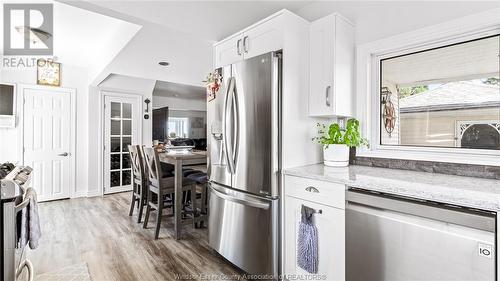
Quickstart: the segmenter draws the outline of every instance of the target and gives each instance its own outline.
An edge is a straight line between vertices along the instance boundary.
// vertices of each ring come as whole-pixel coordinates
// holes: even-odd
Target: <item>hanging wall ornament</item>
[[[150,99],[145,99],[144,102],[146,105],[145,113],[144,115],[144,119],[147,119],[145,120],[149,119],[149,105],[151,101]]]
[[[391,136],[393,131],[395,127],[396,121],[395,107],[391,100],[392,93],[391,92],[387,87],[382,87],[381,92],[381,98],[384,126],[385,129],[389,136],[390,138]]]
[[[208,74],[206,80],[204,81],[205,83],[207,94],[207,101],[209,102],[215,99],[216,95],[219,90],[222,83],[222,68],[219,68]]]

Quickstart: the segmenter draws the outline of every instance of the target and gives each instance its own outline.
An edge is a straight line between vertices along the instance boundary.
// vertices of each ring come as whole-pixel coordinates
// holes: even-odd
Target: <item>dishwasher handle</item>
[[[428,202],[398,197],[380,193],[374,193],[357,189],[349,189],[346,193],[347,208],[352,204],[356,204],[368,206],[384,210],[392,211],[421,217],[473,228],[495,233],[496,225],[496,215],[490,212],[461,208],[453,209],[442,204]]]

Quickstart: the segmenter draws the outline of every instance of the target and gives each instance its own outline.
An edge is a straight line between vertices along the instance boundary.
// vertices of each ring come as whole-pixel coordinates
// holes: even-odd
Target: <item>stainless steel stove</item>
[[[31,264],[28,260],[24,259],[24,250],[26,245],[20,245],[17,232],[17,216],[20,211],[28,205],[29,200],[23,201],[24,188],[29,186],[31,178],[31,168],[27,167],[15,166],[9,163],[0,165],[0,185],[1,189],[0,194],[0,199],[1,205],[0,212],[2,240],[0,244],[1,249],[1,257],[0,279],[6,281],[15,281],[17,277],[25,267],[28,269],[28,276],[29,280],[33,280],[33,269]]]

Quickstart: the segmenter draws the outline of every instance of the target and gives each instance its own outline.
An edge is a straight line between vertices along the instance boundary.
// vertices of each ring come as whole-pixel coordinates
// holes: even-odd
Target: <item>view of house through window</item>
[[[385,145],[471,148],[476,149],[500,149],[500,35],[489,37],[420,52],[384,59],[380,63],[381,76],[380,101],[381,99],[380,144]]]

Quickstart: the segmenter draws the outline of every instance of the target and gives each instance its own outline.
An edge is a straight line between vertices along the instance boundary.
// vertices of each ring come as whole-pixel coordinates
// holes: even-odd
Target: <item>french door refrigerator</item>
[[[279,195],[279,183],[281,136],[281,52],[272,52],[265,54],[222,67],[222,86],[214,99],[208,102],[207,116],[209,129],[208,151],[209,161],[208,168],[210,192],[209,245],[232,263],[250,274],[278,275]]]

